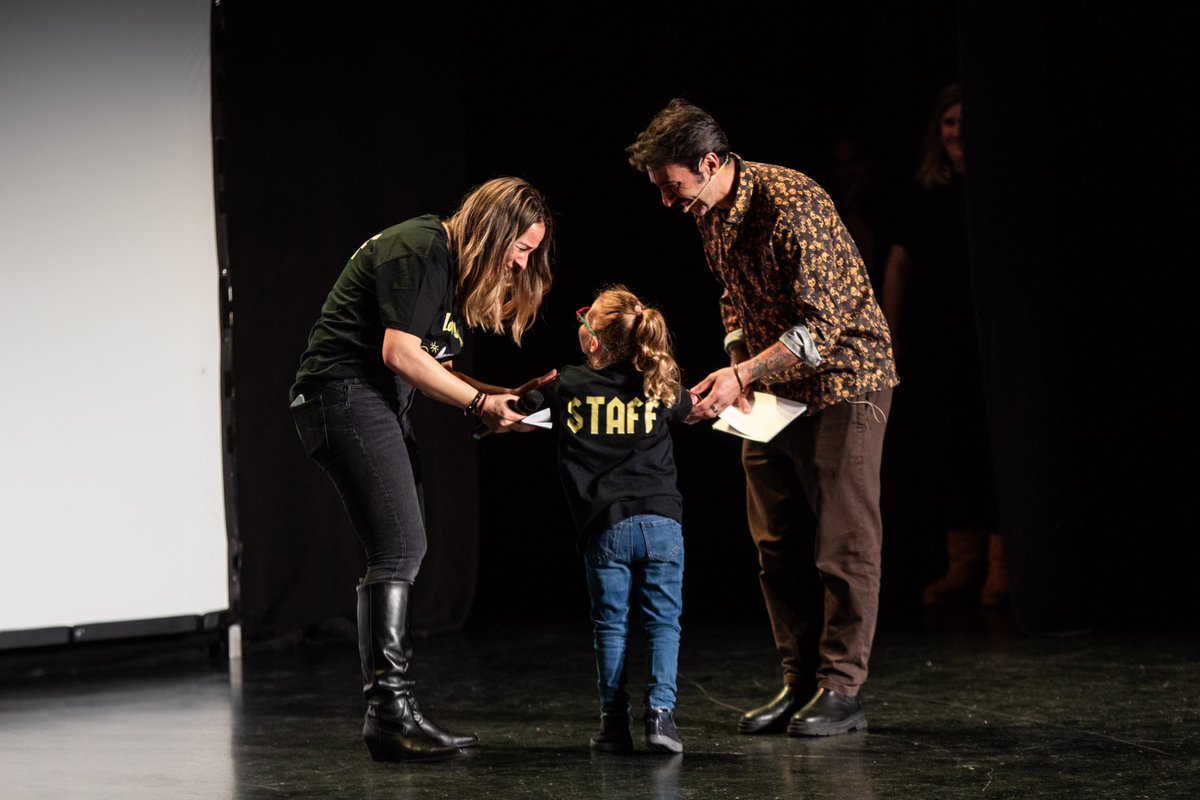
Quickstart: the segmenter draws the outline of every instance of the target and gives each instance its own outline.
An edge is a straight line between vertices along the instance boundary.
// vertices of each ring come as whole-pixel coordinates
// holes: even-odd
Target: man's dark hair
[[[698,174],[698,163],[707,153],[713,152],[724,162],[730,151],[727,135],[707,112],[681,98],[675,98],[663,109],[656,114],[646,129],[637,136],[635,142],[626,148],[631,166],[639,171],[662,168],[672,164],[679,164]]]

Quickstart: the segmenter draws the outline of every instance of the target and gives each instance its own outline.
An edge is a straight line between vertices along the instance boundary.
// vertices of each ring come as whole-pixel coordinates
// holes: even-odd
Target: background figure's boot
[[[363,730],[363,739],[375,761],[436,761],[448,759],[463,754],[458,747],[444,744],[426,733],[421,726],[421,715],[412,692],[413,683],[407,676],[410,659],[405,646],[408,636],[406,628],[410,582],[381,582],[358,586],[358,616],[359,646],[367,708]]]
[[[987,560],[987,575],[981,591],[980,600],[981,605],[987,607],[1001,606],[1007,602],[1009,594],[1002,535],[998,533],[991,533],[989,539],[989,548]]]
[[[961,531],[951,530],[947,536],[948,571],[942,578],[925,588],[922,598],[924,605],[948,605],[977,604],[985,576],[989,539],[988,534],[975,531]]]

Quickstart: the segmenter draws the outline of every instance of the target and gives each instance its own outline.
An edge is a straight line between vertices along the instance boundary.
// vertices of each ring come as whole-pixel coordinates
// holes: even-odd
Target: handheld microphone
[[[515,401],[509,401],[509,408],[525,416],[529,416],[541,408],[544,402],[544,396],[539,390],[533,389],[524,393]],[[473,439],[478,440],[488,435],[491,431],[481,420],[471,434]]]

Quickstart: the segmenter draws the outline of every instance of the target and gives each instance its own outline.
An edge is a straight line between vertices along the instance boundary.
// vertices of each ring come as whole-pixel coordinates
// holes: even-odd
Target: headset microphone
[[[725,162],[722,163],[717,171],[711,175],[697,194],[683,209],[683,213],[689,213],[691,209],[701,197],[715,178],[723,169],[728,160],[728,157]]]

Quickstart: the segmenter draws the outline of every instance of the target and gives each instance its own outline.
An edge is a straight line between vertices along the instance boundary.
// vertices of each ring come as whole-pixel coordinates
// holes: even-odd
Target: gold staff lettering
[[[608,434],[628,435],[652,432],[657,417],[656,410],[660,404],[657,400],[645,401],[635,397],[626,402],[618,398],[608,398],[601,396],[587,396],[583,398],[570,398],[566,404],[566,425],[572,432],[577,434],[586,427],[590,435]]]

